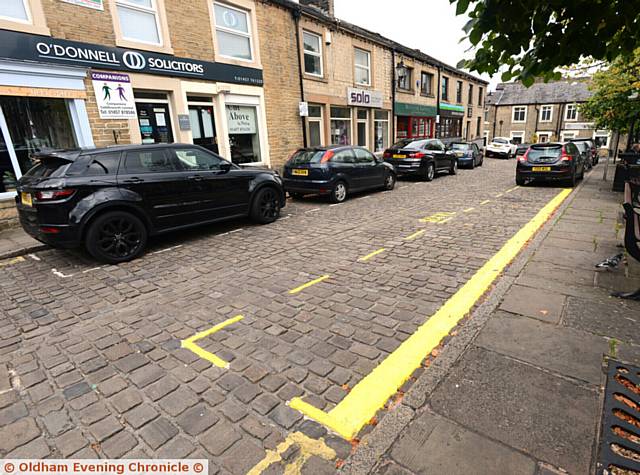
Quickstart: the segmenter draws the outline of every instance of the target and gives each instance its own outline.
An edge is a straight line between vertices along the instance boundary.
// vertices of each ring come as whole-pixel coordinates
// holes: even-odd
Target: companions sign
[[[93,87],[97,102],[100,118],[105,119],[132,119],[137,117],[133,91],[131,84],[130,77],[126,74],[102,72],[91,72]]]

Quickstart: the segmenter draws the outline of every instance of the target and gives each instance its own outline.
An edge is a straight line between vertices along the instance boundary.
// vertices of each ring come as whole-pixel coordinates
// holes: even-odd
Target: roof
[[[398,53],[434,66],[472,81],[484,84],[488,84],[488,82],[471,74],[449,65],[431,56],[424,53],[419,50],[410,48],[374,32],[331,16],[317,7],[303,5],[290,0],[267,0],[295,12],[299,12],[316,20],[329,25],[337,29],[341,29],[355,35],[393,50]]]
[[[508,105],[531,104],[553,104],[562,103],[585,102],[591,97],[592,93],[588,88],[589,84],[589,80],[583,79],[571,79],[546,83],[542,82],[537,82],[528,88],[523,85],[519,82],[507,83],[500,83],[495,92],[487,96],[487,105]]]

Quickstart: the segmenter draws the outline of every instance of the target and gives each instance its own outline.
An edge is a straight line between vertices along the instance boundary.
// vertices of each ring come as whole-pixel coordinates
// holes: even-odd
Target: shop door
[[[160,103],[154,103],[136,102],[139,126],[143,144],[168,143],[174,142],[171,124],[171,119],[168,104]]]
[[[199,145],[215,153],[219,153],[214,117],[213,106],[189,105],[189,112],[193,141],[194,144]]]

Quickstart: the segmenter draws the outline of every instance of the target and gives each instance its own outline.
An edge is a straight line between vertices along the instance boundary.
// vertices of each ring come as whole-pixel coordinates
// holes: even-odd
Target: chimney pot
[[[300,0],[300,3],[303,5],[313,6],[321,10],[327,14],[332,17],[334,16],[334,0]]]

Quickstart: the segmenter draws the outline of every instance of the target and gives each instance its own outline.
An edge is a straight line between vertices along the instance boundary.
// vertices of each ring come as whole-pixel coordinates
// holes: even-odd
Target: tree
[[[617,130],[623,133],[628,132],[631,123],[640,118],[640,63],[640,48],[638,48],[630,58],[619,58],[613,62],[609,68],[595,74],[590,88],[595,94],[581,107],[581,112],[587,118],[595,123],[596,128],[602,129]]]
[[[640,0],[450,0],[456,7],[456,15],[468,14],[469,20],[464,28],[467,38],[475,48],[475,57],[460,62],[458,66],[482,73],[494,74],[503,70],[502,80],[519,79],[527,86],[532,85],[536,76],[548,80],[561,78],[556,68],[578,63],[589,57],[597,61],[613,61],[619,57],[629,57],[640,44]]]

